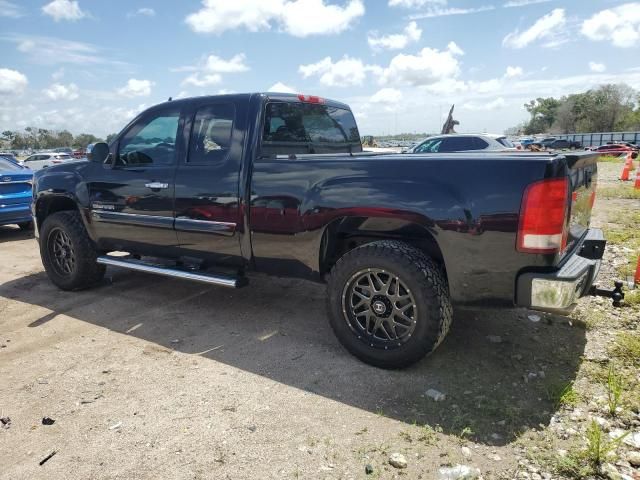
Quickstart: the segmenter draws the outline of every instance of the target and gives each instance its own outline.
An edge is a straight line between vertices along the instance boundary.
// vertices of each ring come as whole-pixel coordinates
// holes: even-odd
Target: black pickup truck
[[[588,228],[597,178],[596,154],[517,153],[377,154],[363,152],[357,126],[348,105],[312,96],[257,93],[192,98],[166,102],[144,111],[119,133],[111,144],[96,143],[88,161],[67,163],[35,173],[33,210],[43,264],[51,281],[65,291],[85,288],[100,282],[108,265],[235,288],[245,285],[253,272],[326,281],[330,323],[339,340],[351,353],[374,365],[390,368],[408,366],[440,345],[452,322],[453,307],[519,306],[546,311],[566,312],[579,297],[587,294],[597,274],[605,244],[601,231]]]

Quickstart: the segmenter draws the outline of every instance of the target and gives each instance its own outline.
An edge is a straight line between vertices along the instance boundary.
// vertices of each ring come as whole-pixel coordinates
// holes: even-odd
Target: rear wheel
[[[55,285],[64,290],[77,290],[90,287],[102,279],[106,268],[96,262],[98,252],[88,235],[77,211],[61,211],[53,214],[46,218],[42,226],[40,237],[40,252],[44,267],[50,279]]]
[[[446,336],[452,321],[452,310],[446,280],[438,265],[420,251],[402,242],[390,241],[379,241],[359,247],[345,254],[336,264],[330,274],[328,284],[328,302],[331,326],[339,340],[348,351],[365,362],[383,368],[401,368],[416,362],[435,349]]]

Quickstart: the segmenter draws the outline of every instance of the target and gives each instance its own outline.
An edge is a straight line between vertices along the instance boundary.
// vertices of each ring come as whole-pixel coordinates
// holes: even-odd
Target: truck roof
[[[150,107],[149,110],[168,105],[182,104],[203,103],[220,99],[224,99],[232,101],[248,101],[254,96],[260,96],[267,100],[277,100],[290,102],[311,103],[321,103],[333,107],[349,110],[352,110],[347,104],[326,98],[303,94],[282,93],[274,92],[254,92],[252,93],[237,93],[214,95],[197,96],[171,100]],[[310,97],[321,100],[312,102],[308,100]]]

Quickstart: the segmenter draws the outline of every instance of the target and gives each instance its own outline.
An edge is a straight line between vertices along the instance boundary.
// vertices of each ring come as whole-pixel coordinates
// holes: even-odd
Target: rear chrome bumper
[[[517,281],[516,304],[521,307],[544,311],[559,313],[566,313],[570,312],[579,298],[588,294],[599,272],[604,248],[599,249],[599,255],[594,255],[593,251],[584,247],[597,242],[603,242],[604,238],[601,230],[595,229],[590,229],[582,241],[570,256],[566,259],[558,270],[550,273],[526,272],[519,275]]]

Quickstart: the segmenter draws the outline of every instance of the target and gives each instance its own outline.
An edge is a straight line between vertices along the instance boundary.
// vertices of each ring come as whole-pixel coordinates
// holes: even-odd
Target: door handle
[[[169,188],[169,184],[167,183],[155,182],[145,183],[145,187],[152,189],[167,189]]]

